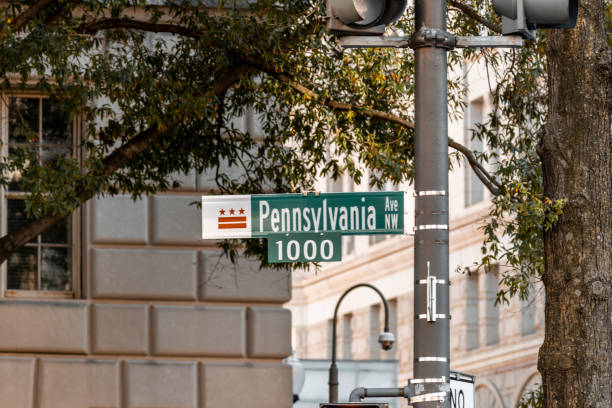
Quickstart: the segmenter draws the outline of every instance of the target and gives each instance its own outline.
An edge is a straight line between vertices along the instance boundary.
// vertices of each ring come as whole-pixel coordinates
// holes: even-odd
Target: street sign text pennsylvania
[[[269,238],[269,262],[329,261],[339,259],[340,251],[339,244],[341,235],[404,234],[404,192],[384,192],[299,194],[229,195],[223,196],[202,196],[202,239],[244,238]]]

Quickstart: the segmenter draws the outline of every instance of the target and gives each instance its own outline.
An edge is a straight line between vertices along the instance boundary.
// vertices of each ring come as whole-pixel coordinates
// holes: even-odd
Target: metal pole
[[[443,39],[446,26],[446,0],[415,0],[415,30],[424,34],[421,43],[415,43],[415,191],[416,197],[414,271],[415,280],[414,293],[414,378],[411,382],[417,391],[410,399],[412,404],[419,408],[441,407],[450,408],[448,393],[449,388],[450,326],[449,302],[448,191],[448,169],[447,80],[447,48]]]
[[[336,361],[336,336],[337,314],[341,303],[348,293],[357,288],[362,287],[367,287],[372,289],[379,295],[384,306],[385,315],[384,316],[384,331],[389,333],[389,306],[387,300],[379,289],[372,285],[367,283],[359,283],[347,289],[341,296],[337,302],[334,310],[332,326],[332,348],[331,363],[329,371],[329,403],[338,403],[338,371]]]

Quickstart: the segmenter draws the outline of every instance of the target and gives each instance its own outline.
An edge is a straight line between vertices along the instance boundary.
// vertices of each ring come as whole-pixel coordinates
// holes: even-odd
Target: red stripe
[[[247,221],[247,217],[245,216],[235,216],[233,217],[218,217],[218,221],[221,223],[222,222],[245,222]]]
[[[218,225],[218,229],[231,229],[242,228],[246,228],[247,226],[246,222],[244,223],[219,223]]]

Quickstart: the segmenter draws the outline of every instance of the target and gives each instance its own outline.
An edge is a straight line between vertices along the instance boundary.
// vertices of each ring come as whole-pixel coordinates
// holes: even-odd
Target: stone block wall
[[[3,356],[0,360],[0,379],[3,385],[0,401],[0,407],[32,407],[49,408],[82,407],[86,408],[139,407],[189,408],[194,407],[218,408],[237,407],[291,407],[291,376],[290,369],[282,365],[270,363],[208,362],[188,360],[148,360],[75,358],[65,357],[11,357]]]
[[[200,200],[200,193],[211,186],[205,176],[180,176],[183,186],[179,190],[134,201],[128,196],[99,199],[88,203],[84,211],[80,265],[76,265],[80,278],[80,298],[71,300],[31,299],[7,299],[0,301],[0,324],[3,328],[0,338],[0,407],[54,408],[79,407],[129,408],[134,407],[210,408],[245,407],[287,408],[292,406],[291,370],[280,362],[291,352],[291,313],[281,305],[292,297],[290,272],[267,269],[243,259],[234,265],[221,256],[213,241],[202,241],[200,210],[190,203]]]

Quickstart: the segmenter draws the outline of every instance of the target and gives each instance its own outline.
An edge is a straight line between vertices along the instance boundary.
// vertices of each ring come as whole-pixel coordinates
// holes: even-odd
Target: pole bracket
[[[435,322],[437,316],[436,312],[437,294],[436,288],[437,282],[437,277],[430,274],[430,263],[431,262],[427,261],[427,278],[426,280],[427,300],[426,317],[428,322]]]
[[[409,381],[408,389],[409,391],[406,397],[411,405],[416,403],[429,402],[437,402],[444,403],[449,396],[450,390],[450,385],[447,381],[446,376],[439,379],[413,379]],[[439,380],[445,380],[442,382]]]
[[[424,394],[412,397],[410,397],[410,404],[420,403],[425,402],[438,402],[442,403],[446,401],[447,396],[447,392],[438,392],[436,393],[432,393]]]
[[[409,42],[410,48],[415,49],[426,47],[431,47],[442,48],[450,50],[456,47],[456,37],[452,34],[447,32],[447,31],[423,26],[418,31],[414,33]]]
[[[410,37],[406,36],[360,35],[353,35],[340,37],[340,45],[344,48],[413,48],[432,47],[445,48],[449,50],[455,48],[521,48],[524,44],[524,39],[520,36],[456,36],[445,31],[427,28],[422,28]]]

